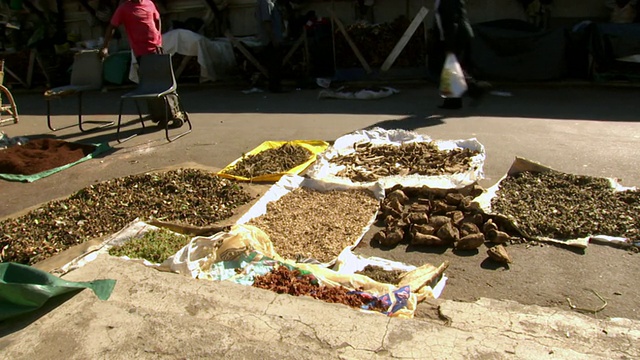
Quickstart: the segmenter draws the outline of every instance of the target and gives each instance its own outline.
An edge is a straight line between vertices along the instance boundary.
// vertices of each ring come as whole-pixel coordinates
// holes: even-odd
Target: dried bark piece
[[[428,235],[419,233],[415,233],[412,237],[411,243],[412,245],[431,246],[449,246],[450,242],[443,240],[436,236],[432,235]]]
[[[402,190],[398,189],[394,190],[388,194],[386,198],[389,200],[396,200],[402,204],[406,204],[409,199],[409,198]]]
[[[479,196],[485,192],[485,189],[481,186],[477,184],[475,184],[471,190],[470,193],[470,195],[474,197],[474,198]]]
[[[487,250],[487,252],[488,256],[493,260],[497,262],[507,264],[512,263],[512,260],[508,254],[504,246],[502,245],[497,245]]]
[[[402,213],[404,208],[402,203],[397,199],[394,199],[386,201],[385,202],[386,207],[395,211],[395,212]]]
[[[463,237],[456,243],[455,248],[461,250],[467,250],[476,249],[484,244],[485,238],[482,233],[474,233],[476,234],[471,234]]]
[[[411,212],[416,212],[429,213],[430,211],[430,206],[426,204],[423,204],[415,203],[410,206],[408,211]]]
[[[458,207],[463,211],[469,213],[474,214],[483,212],[482,211],[482,209],[479,203],[475,201],[473,201],[471,197],[465,197],[460,203]]]
[[[498,230],[489,230],[487,234],[487,239],[492,242],[498,244],[503,244],[509,241],[510,240],[510,236],[506,233]]]
[[[445,197],[444,201],[448,204],[451,205],[458,206],[460,203],[464,198],[464,197],[461,193],[453,192],[452,193],[448,193]]]
[[[463,237],[468,235],[480,233],[480,228],[479,230],[478,226],[473,223],[469,222],[463,222],[460,227],[460,236]]]
[[[432,206],[433,206],[432,210],[434,214],[445,214],[452,211],[456,210],[457,208],[456,206],[447,204],[442,200],[436,200],[432,202]]]
[[[381,207],[380,208],[380,213],[383,217],[387,218],[385,217],[391,216],[397,218],[401,218],[402,216],[402,211],[398,211],[390,207],[383,203]]]
[[[400,228],[396,228],[394,229],[386,232],[386,235],[384,239],[380,243],[381,245],[389,247],[395,246],[403,240],[404,236],[404,231]]]
[[[426,224],[430,222],[426,213],[409,213],[406,217],[405,219],[408,223],[413,224]]]
[[[421,186],[419,193],[423,196],[427,198],[444,199],[449,191],[451,191],[449,189],[431,188],[427,186],[423,186],[422,188]]]
[[[413,225],[412,228],[412,232],[415,233],[419,233],[427,235],[432,235],[435,233],[435,229],[433,226],[429,225]]]
[[[444,225],[448,223],[451,223],[451,219],[449,217],[445,216],[432,216],[429,221],[429,225],[433,226],[436,229],[438,229]]]
[[[372,239],[373,241],[377,241],[380,244],[384,244],[386,241],[386,231],[384,230],[380,230],[374,235]]]
[[[457,211],[452,211],[447,213],[446,215],[451,218],[454,225],[458,227],[461,225],[465,217],[463,212],[456,210]]]
[[[497,224],[495,224],[491,218],[484,223],[482,228],[485,235],[488,235],[488,232],[492,230],[498,230],[498,228]]]
[[[447,241],[451,243],[457,241],[459,238],[459,230],[453,226],[454,225],[450,222],[449,222],[440,227],[436,233],[437,236],[441,239],[445,241]]]
[[[482,226],[484,222],[484,216],[483,218],[482,214],[476,214],[472,215],[468,214],[469,215],[465,215],[465,220],[464,218],[463,222],[470,222],[478,226]]]

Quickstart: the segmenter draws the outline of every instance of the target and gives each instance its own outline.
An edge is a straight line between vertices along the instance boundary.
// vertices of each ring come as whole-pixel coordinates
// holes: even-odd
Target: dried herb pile
[[[248,223],[257,227],[268,233],[277,253],[285,258],[297,260],[307,258],[312,258],[322,262],[327,262],[333,260],[346,247],[354,244],[359,238],[378,208],[379,202],[369,191],[363,190],[333,191],[322,192],[306,188],[297,188],[276,201],[268,204],[266,214],[252,220]]]
[[[124,256],[134,259],[145,259],[154,263],[161,263],[174,254],[189,242],[189,238],[183,235],[174,233],[165,229],[160,229],[155,231],[150,231],[146,233],[141,237],[132,239],[122,245],[113,247],[109,251],[110,255],[119,257]]]
[[[281,294],[288,294],[294,296],[309,296],[316,299],[331,303],[341,303],[355,308],[359,308],[364,305],[374,302],[373,308],[379,310],[385,310],[382,304],[376,299],[360,294],[350,294],[348,289],[341,287],[329,287],[317,284],[317,280],[311,275],[302,275],[299,270],[289,270],[286,266],[281,266],[264,275],[255,277],[253,286],[259,288],[269,290]]]
[[[375,146],[369,143],[355,145],[355,152],[331,159],[332,163],[347,166],[336,175],[343,177],[347,177],[356,182],[371,182],[383,177],[398,175],[411,175],[415,174],[431,176],[460,173],[466,171],[470,168],[471,160],[479,152],[466,149],[456,149],[449,151],[440,150],[433,142],[406,143],[399,146],[389,145],[381,145]]]
[[[7,219],[0,223],[0,261],[7,262],[11,261],[27,264],[34,264],[70,247],[90,239],[114,233],[138,217],[144,219],[153,217],[162,220],[198,226],[208,225],[231,216],[235,208],[251,200],[251,196],[242,189],[236,182],[218,177],[214,174],[196,169],[182,169],[161,173],[136,175],[115,179],[87,187],[66,199],[50,202],[20,217]]]
[[[355,273],[367,276],[372,279],[378,282],[390,284],[396,284],[400,281],[400,276],[406,272],[399,270],[386,270],[381,267],[368,265],[362,270]]]
[[[245,155],[240,161],[236,163],[234,167],[226,171],[227,174],[249,178],[265,175],[283,173],[307,161],[312,154],[310,151],[300,146],[294,145],[289,142],[277,148],[268,149],[253,155]]]
[[[356,45],[357,43],[361,53],[371,67],[380,67],[391,52],[410,24],[411,20],[404,16],[400,16],[391,22],[374,24],[361,22],[345,25],[345,29]],[[394,67],[412,67],[423,66],[426,53],[426,43],[423,36],[412,36],[409,41],[394,63]],[[335,43],[336,59],[338,68],[349,68],[362,66],[343,35],[336,28]],[[422,35],[424,25],[420,24],[416,33]]]
[[[640,191],[615,192],[607,179],[554,172],[535,173],[531,172],[523,172],[516,175],[507,177],[501,182],[497,195],[492,201],[492,211],[512,217],[528,235],[563,239],[578,238],[596,234],[625,237],[636,240],[640,238]]]

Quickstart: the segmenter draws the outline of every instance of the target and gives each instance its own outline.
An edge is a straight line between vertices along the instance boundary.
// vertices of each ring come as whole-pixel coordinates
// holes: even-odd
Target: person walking
[[[439,76],[442,72],[444,62],[447,54],[452,53],[455,55],[463,69],[468,88],[467,93],[473,97],[479,97],[482,91],[477,85],[474,79],[470,76],[466,70],[468,67],[470,42],[474,35],[472,28],[467,16],[465,0],[436,0],[435,7],[436,11],[435,18],[435,26],[432,31],[433,35],[432,40],[434,42],[432,50],[429,56],[429,66],[432,73]],[[458,109],[462,107],[462,97],[446,97],[439,108],[450,109]]]
[[[260,44],[263,48],[260,56],[267,65],[268,79],[268,88],[270,92],[282,92],[281,79],[282,63],[283,59],[282,48],[284,25],[282,15],[278,6],[278,0],[257,0],[256,17],[258,28],[258,32]]]

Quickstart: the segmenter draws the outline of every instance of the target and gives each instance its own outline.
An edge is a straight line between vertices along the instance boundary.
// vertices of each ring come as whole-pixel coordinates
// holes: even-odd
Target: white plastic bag
[[[446,57],[441,76],[440,83],[440,93],[443,98],[461,98],[468,88],[462,69],[454,53],[448,53]]]

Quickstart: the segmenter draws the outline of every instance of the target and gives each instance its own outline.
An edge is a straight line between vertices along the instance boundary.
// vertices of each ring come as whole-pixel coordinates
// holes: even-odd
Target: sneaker
[[[458,109],[462,108],[462,98],[445,98],[443,102],[439,107],[439,108],[444,109]]]

